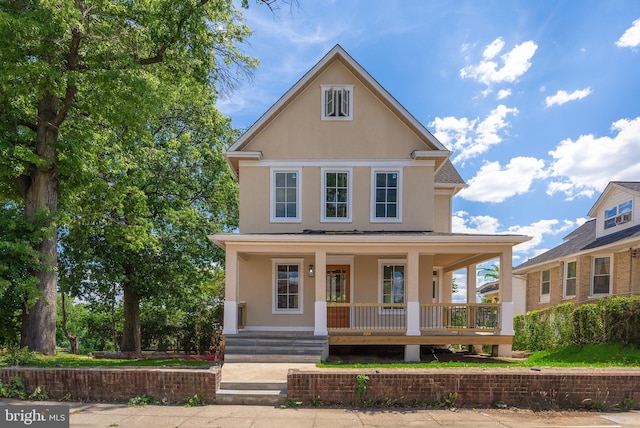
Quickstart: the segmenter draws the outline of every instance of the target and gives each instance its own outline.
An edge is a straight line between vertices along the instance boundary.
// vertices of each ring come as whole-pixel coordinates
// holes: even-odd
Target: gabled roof
[[[523,273],[533,266],[540,265],[583,253],[592,251],[599,248],[604,248],[613,244],[620,243],[629,240],[640,240],[640,225],[631,227],[596,239],[596,220],[594,219],[585,223],[565,237],[566,241],[558,246],[544,253],[532,258],[513,269],[515,273]]]
[[[607,186],[600,196],[591,209],[588,214],[591,217],[596,217],[599,210],[600,210],[601,206],[608,198],[611,193],[615,190],[622,190],[628,193],[634,194],[640,198],[640,182],[632,181],[613,181],[609,182]]]
[[[242,151],[245,146],[263,129],[300,93],[307,88],[311,81],[336,61],[339,61],[351,72],[408,127],[424,142],[427,149],[434,152],[430,156],[448,159],[450,152],[430,131],[413,116],[357,62],[339,45],[337,44],[314,66],[275,103],[243,134],[238,139],[228,150],[225,155],[229,161],[237,156],[236,153]],[[259,153],[254,153],[253,158],[259,157]],[[232,170],[238,170],[232,164]]]
[[[456,169],[450,161],[446,160],[436,172],[434,178],[434,182],[436,187],[443,188],[445,187],[452,188],[455,194],[461,190],[462,188],[466,187],[466,184]]]

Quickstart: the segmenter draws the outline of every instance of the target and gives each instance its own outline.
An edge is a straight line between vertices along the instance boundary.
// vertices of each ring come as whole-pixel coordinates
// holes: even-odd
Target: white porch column
[[[419,289],[419,253],[416,251],[412,251],[407,254],[406,291],[406,297],[407,307],[406,312],[407,336],[420,336],[420,312]],[[405,362],[420,362],[420,345],[405,345],[405,353],[404,357]]]
[[[238,259],[237,250],[232,248],[226,247],[225,276],[225,294],[223,335],[233,335],[238,333]]]
[[[501,305],[501,335],[514,336],[513,321],[514,311],[512,285],[512,248],[510,247],[502,251],[500,258],[499,293],[499,301]],[[498,345],[498,356],[512,357],[512,345]]]
[[[476,303],[477,272],[477,264],[472,264],[467,266],[466,285],[467,286],[466,293],[466,301],[467,305],[472,303]],[[473,307],[467,306],[468,310],[467,319],[467,328],[473,328],[475,323],[475,312]]]
[[[326,291],[326,251],[317,251],[315,254],[315,314],[314,335],[319,336],[328,336],[327,325],[327,314]]]
[[[410,251],[407,256],[406,290],[407,312],[407,335],[416,336],[421,334],[420,330],[419,313],[420,309],[419,292],[419,255],[417,251]]]

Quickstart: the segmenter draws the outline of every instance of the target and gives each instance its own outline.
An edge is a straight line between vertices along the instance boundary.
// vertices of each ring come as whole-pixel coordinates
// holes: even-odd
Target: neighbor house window
[[[322,221],[331,222],[351,221],[351,170],[342,170],[322,169]]]
[[[405,303],[405,263],[401,260],[379,260],[379,269],[381,297],[381,303]]]
[[[627,223],[627,222],[631,221],[632,205],[632,201],[630,200],[606,210],[604,216],[604,228],[607,229],[614,227],[619,224]]]
[[[572,297],[576,295],[576,279],[577,273],[576,268],[577,264],[576,261],[572,261],[565,264],[564,287],[564,297]]]
[[[273,313],[302,313],[302,271],[303,259],[285,260],[273,260],[273,290],[274,294],[273,301]]]
[[[402,170],[378,170],[372,170],[372,193],[371,198],[372,202],[371,213],[371,222],[398,222],[402,220],[401,211],[402,203],[401,199],[402,189]]]
[[[594,257],[592,265],[592,295],[610,294],[611,278],[611,257],[606,256],[604,257]]]
[[[322,120],[352,120],[353,100],[353,85],[322,85]]]
[[[270,218],[272,222],[301,222],[301,185],[300,181],[301,173],[301,169],[293,169],[291,170],[272,170],[271,179],[271,216]]]
[[[550,276],[550,270],[542,271],[541,277],[540,294],[541,295],[540,302],[549,302],[550,294],[550,285],[551,281]]]

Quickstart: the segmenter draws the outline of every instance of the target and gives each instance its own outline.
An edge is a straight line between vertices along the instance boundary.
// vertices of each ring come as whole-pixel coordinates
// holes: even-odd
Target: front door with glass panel
[[[327,311],[327,328],[350,328],[350,307],[332,307],[329,303],[350,303],[350,265],[327,265],[326,270],[326,299],[328,304]]]

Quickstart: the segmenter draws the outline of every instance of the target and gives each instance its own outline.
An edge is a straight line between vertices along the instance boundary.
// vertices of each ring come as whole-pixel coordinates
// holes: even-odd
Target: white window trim
[[[302,223],[302,168],[272,168],[270,172],[270,222],[275,223]],[[296,217],[275,217],[275,177],[276,173],[289,173],[295,171],[297,179],[296,181],[297,185],[296,193],[297,215]]]
[[[591,256],[590,267],[590,281],[589,298],[598,298],[602,297],[611,296],[614,285],[614,259],[613,254],[600,254]],[[595,262],[595,258],[605,258],[608,257],[610,265],[609,282],[609,293],[594,293],[594,284]]]
[[[551,269],[545,269],[540,272],[540,281],[539,285],[540,291],[540,303],[548,303],[550,302],[551,282]],[[549,271],[549,289],[548,293],[543,293],[543,286],[542,288],[543,280],[543,274],[545,271]]]
[[[352,168],[321,168],[321,222],[343,223],[352,221],[352,180],[353,172]],[[337,173],[347,173],[347,217],[343,218],[326,218],[326,173]]]
[[[371,168],[371,183],[370,206],[370,223],[402,223],[403,189],[403,168]],[[398,175],[397,218],[379,218],[375,216],[376,210],[376,173],[380,172],[396,172]]]
[[[384,280],[384,265],[404,266],[405,271],[404,286],[404,303],[406,306],[406,291],[407,285],[406,281],[407,265],[407,259],[378,259],[378,303],[383,304],[385,303],[383,298],[384,294],[383,282]],[[379,315],[390,314],[405,313],[404,309],[385,309],[384,307],[380,307],[378,313]]]
[[[577,260],[567,260],[569,261],[565,261],[563,268],[563,298],[566,299],[572,299],[576,298],[577,292],[577,274],[578,276],[577,267]],[[576,289],[574,294],[567,294],[567,279],[568,267],[569,263],[576,263],[576,278],[575,276],[576,284]]]
[[[303,288],[304,274],[304,259],[300,258],[296,259],[272,259],[272,314],[303,314],[304,302],[303,296],[304,286]],[[298,302],[299,306],[298,309],[277,309],[277,266],[285,264],[290,265],[298,265],[299,278],[298,281]]]
[[[322,84],[321,87],[321,120],[326,121],[349,121],[353,120],[353,113],[354,105],[353,101],[354,97],[354,84]],[[327,116],[325,109],[326,108],[325,101],[325,92],[330,89],[344,89],[348,91],[349,95],[349,111],[347,116]]]

